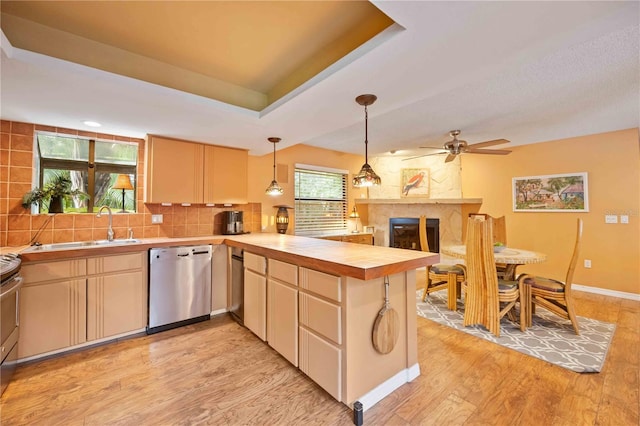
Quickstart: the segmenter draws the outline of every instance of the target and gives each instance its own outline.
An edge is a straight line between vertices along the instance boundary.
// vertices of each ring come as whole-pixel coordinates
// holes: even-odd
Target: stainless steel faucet
[[[112,211],[109,206],[103,205],[105,206],[100,207],[99,211],[96,217],[100,218],[103,210],[106,209],[108,210],[108,221],[107,240],[109,241],[113,241],[114,237],[114,232],[112,226]]]

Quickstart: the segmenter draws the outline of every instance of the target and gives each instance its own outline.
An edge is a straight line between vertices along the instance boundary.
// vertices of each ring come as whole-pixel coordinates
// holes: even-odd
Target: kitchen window
[[[296,164],[295,173],[295,234],[305,236],[316,236],[333,234],[347,231],[347,191],[348,171],[307,165]]]
[[[37,186],[41,188],[57,176],[65,176],[70,178],[72,182],[72,189],[77,189],[90,195],[89,199],[81,199],[77,197],[65,201],[65,212],[94,212],[101,206],[105,205],[122,210],[122,190],[112,189],[118,174],[128,174],[134,188],[136,188],[138,144],[134,143],[99,140],[41,132],[35,134],[36,142],[35,157]],[[135,191],[125,191],[124,208],[128,211],[135,212]],[[40,214],[47,212],[47,206],[41,206]]]

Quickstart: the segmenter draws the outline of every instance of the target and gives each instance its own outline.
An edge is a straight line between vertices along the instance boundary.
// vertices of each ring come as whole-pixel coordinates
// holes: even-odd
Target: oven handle
[[[21,287],[23,280],[24,279],[20,276],[14,276],[9,282],[5,283],[2,287],[4,291],[0,294],[0,300],[1,300],[15,292]],[[5,290],[4,289],[7,286],[11,286]]]

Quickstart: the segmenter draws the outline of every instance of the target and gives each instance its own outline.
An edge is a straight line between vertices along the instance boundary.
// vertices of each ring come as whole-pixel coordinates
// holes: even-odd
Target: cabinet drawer
[[[86,263],[86,259],[69,260],[24,265],[21,269],[21,273],[24,279],[25,284],[28,284],[63,279],[68,279],[80,276],[85,276],[87,268]]]
[[[266,261],[265,257],[249,253],[245,251],[244,254],[244,266],[249,269],[254,271],[260,274],[266,274]]]
[[[341,302],[341,278],[336,276],[331,275],[305,268],[300,268],[300,287],[333,300],[337,302]]]
[[[269,276],[284,282],[297,286],[298,284],[298,267],[295,265],[276,260],[269,259]]]
[[[341,321],[341,307],[308,294],[299,293],[300,319],[300,323],[305,326],[312,329],[327,338],[338,344],[342,344]]]
[[[300,328],[300,338],[299,369],[324,389],[338,401],[342,401],[342,373],[341,369],[342,359],[342,353],[341,349],[334,346],[306,329]]]
[[[97,258],[89,258],[87,261],[87,268],[88,274],[98,274],[141,269],[146,259],[143,252],[135,253],[121,255],[105,256]]]

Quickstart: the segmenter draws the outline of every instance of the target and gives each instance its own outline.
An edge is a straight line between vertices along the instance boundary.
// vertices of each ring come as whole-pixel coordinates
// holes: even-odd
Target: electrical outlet
[[[605,223],[610,224],[614,224],[618,223],[618,220],[617,215],[605,215]]]
[[[163,223],[163,215],[161,214],[154,214],[156,215],[152,215],[151,220],[152,223],[155,224],[159,224]]]
[[[628,224],[629,222],[629,216],[627,215],[620,215],[620,223],[623,224]]]
[[[591,266],[591,260],[587,259],[585,259],[584,262],[584,267],[587,268],[591,268],[592,264]]]

